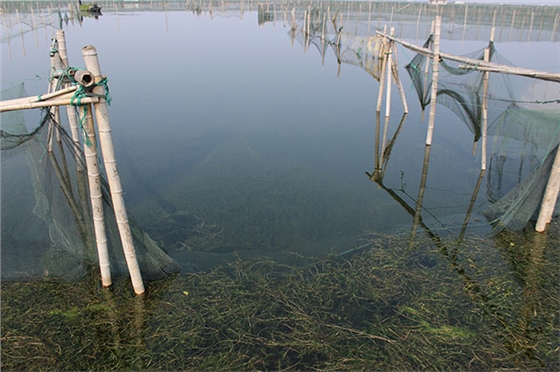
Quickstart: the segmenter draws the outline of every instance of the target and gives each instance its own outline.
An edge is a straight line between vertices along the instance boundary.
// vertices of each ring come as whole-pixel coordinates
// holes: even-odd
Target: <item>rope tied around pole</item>
[[[105,76],[102,80],[97,83],[94,84],[94,86],[100,86],[104,88],[105,94],[103,95],[96,94],[95,96],[103,97],[106,101],[108,105],[110,105],[112,100],[109,93],[108,80],[107,76],[106,78]]]
[[[84,105],[83,108],[83,114],[80,118],[80,128],[82,132],[84,141],[84,144],[91,148],[92,144],[92,143],[90,139],[84,126],[84,124],[86,121],[88,113],[88,105]]]
[[[54,37],[51,41],[50,56],[51,57],[52,57],[57,53],[59,52],[58,47],[58,40],[55,38]]]

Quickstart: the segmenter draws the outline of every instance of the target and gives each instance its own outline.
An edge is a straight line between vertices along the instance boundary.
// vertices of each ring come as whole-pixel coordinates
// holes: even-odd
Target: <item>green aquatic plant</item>
[[[146,283],[147,295],[139,297],[133,295],[128,278],[116,278],[112,289],[101,289],[96,269],[86,281],[72,283],[34,282],[2,282],[2,370],[319,370],[558,370],[558,318],[559,320],[557,281],[560,259],[557,249],[560,239],[552,233],[540,246],[515,234],[495,238],[465,237],[459,246],[452,238],[440,239],[437,244],[430,237],[418,234],[412,250],[407,236],[372,238],[367,247],[346,258],[332,254],[308,266],[292,266],[271,259],[237,260],[202,273],[178,275],[163,280]],[[532,260],[525,254],[516,256],[525,264],[511,268],[516,253],[502,250],[512,242],[523,252],[532,248],[534,257],[543,257],[547,260]]]

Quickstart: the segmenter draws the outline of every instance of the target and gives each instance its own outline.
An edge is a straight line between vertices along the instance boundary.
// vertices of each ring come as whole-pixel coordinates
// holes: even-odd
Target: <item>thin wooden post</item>
[[[434,127],[436,108],[437,94],[438,84],[439,70],[440,48],[441,20],[441,16],[436,16],[435,20],[434,31],[434,42],[433,57],[432,61],[433,65],[432,70],[431,103],[429,117],[428,129],[426,141],[426,145],[431,145],[432,141]]]
[[[104,213],[101,186],[101,180],[98,162],[97,149],[97,144],[92,113],[92,104],[84,105],[79,108],[81,116],[84,118],[84,130],[86,138],[83,145],[88,177],[90,199],[92,208],[93,221],[97,251],[103,288],[104,287],[109,287],[112,283],[108,250],[108,246],[104,220]]]
[[[535,229],[538,232],[544,232],[547,224],[551,221],[560,188],[560,146],[558,146],[555,158],[542,202]]]
[[[108,111],[106,100],[102,97],[99,102],[94,105],[95,113],[98,126],[99,138],[104,162],[108,178],[115,215],[128,268],[132,283],[135,293],[139,295],[145,292],[133,242],[130,227],[123,196],[123,191],[118,171],[115,157]],[[97,84],[105,78],[102,75],[95,47],[89,45],[82,48],[82,54],[84,58],[86,69],[93,73]],[[98,86],[93,89],[93,93],[103,96],[105,92],[102,86]]]

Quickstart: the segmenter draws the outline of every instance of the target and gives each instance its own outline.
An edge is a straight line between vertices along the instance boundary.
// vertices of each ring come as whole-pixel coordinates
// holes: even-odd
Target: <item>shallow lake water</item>
[[[50,25],[20,32],[13,10],[2,15],[10,27],[2,45],[2,89],[25,82],[28,95],[42,94],[48,85],[50,38],[59,21],[65,33],[70,66],[83,66],[81,47],[95,45],[103,74],[108,77],[112,134],[127,208],[133,220],[182,266],[184,277],[148,284],[149,294],[135,315],[118,316],[119,309],[138,309],[120,278],[112,294],[102,294],[95,279],[78,286],[90,292],[82,299],[73,298],[65,284],[36,284],[51,297],[37,315],[29,315],[17,302],[30,296],[13,281],[3,287],[3,362],[11,369],[23,368],[35,341],[47,368],[84,368],[84,363],[58,353],[46,357],[56,347],[76,353],[86,336],[76,333],[78,328],[101,335],[86,347],[89,359],[99,354],[102,361],[95,369],[299,369],[303,368],[370,369],[375,365],[406,369],[551,368],[557,361],[558,309],[546,310],[546,303],[554,303],[554,267],[558,268],[557,221],[551,223],[549,240],[537,240],[530,226],[525,232],[496,233],[482,212],[532,170],[515,155],[496,171],[502,143],[489,141],[490,168],[480,182],[480,144],[473,150],[473,133],[448,107],[438,106],[426,182],[421,188],[429,108],[423,114],[413,85],[404,67],[416,54],[398,46],[399,73],[410,110],[405,116],[398,90],[393,85],[387,138],[390,150],[382,179],[371,177],[376,167],[376,124],[384,132],[386,105],[376,119],[380,72],[350,63],[350,51],[361,57],[362,49],[351,47],[364,27],[356,13],[371,17],[371,6],[330,3],[330,13],[339,8],[348,33],[342,57],[331,44],[323,49],[307,44],[300,31],[306,6],[285,3],[170,3],[101,2],[103,15],[74,17],[65,3],[32,13],[49,15]],[[537,15],[533,31],[525,25],[514,28],[510,12],[502,12],[494,47],[515,66],[560,73],[557,24]],[[244,301],[273,301],[291,296],[264,284],[293,286],[301,268],[282,269],[282,265],[309,264],[300,256],[320,259],[362,247],[375,248],[362,259],[371,266],[365,270],[381,292],[338,293],[360,285],[343,265],[317,269],[317,277],[300,279],[318,284],[332,268],[332,287],[297,287],[298,294],[326,292],[296,307],[295,299],[282,301],[283,311],[244,309]],[[441,49],[448,53],[464,55],[487,46],[490,27],[480,27],[481,9],[473,8],[472,29],[462,34],[463,19],[445,12]],[[422,45],[427,37],[429,8],[408,16],[395,5],[373,14],[366,39],[394,19],[405,40]],[[27,216],[15,195],[20,186],[2,178],[2,247],[5,253]],[[278,328],[284,337],[303,323],[326,322],[325,343],[337,344],[336,332],[342,332],[339,364],[329,359],[329,349],[320,346],[321,330],[309,326],[298,335],[319,343],[295,345],[266,330]],[[216,324],[201,325],[192,345],[180,336],[179,315],[186,310],[205,315]],[[550,100],[559,97],[553,85],[530,81],[519,100]],[[352,339],[383,344],[382,351],[369,359],[356,349],[353,363],[340,362],[354,348]],[[405,356],[404,340],[408,332],[423,334],[426,341],[415,339],[418,355],[399,364],[391,359]],[[448,364],[428,363],[431,341],[439,351],[450,345]],[[16,326],[18,320],[35,321],[45,316],[43,327],[54,327],[47,338],[40,329]],[[247,325],[228,313],[236,305],[247,319],[251,340],[234,331]],[[238,359],[224,358],[226,340],[237,340]],[[184,303],[194,295],[213,303],[225,314],[221,320],[205,302]],[[269,268],[246,266],[246,259],[277,260]],[[226,261],[231,262],[222,277],[219,270],[190,277],[189,272],[207,271]],[[353,301],[364,312],[355,314],[335,298]],[[369,337],[386,319],[394,323],[375,338]],[[291,29],[291,9],[298,7],[297,32]],[[25,28],[33,24],[28,10],[19,9],[24,21]],[[26,114],[28,130],[36,126],[37,114]],[[262,329],[250,323],[257,312],[264,317]],[[465,238],[468,252],[449,250]],[[541,252],[518,258],[523,246]],[[60,340],[63,328],[76,337],[72,341]],[[523,343],[537,340],[548,346],[540,348]],[[528,308],[519,305],[529,298],[536,306]],[[201,319],[188,318],[195,331]],[[382,292],[393,279],[395,291]],[[36,224],[48,238],[50,228]],[[418,236],[417,250],[407,250]],[[238,349],[244,340],[254,348]],[[472,320],[483,313],[490,320]],[[323,318],[324,305],[333,312]],[[56,306],[55,299],[69,304]],[[23,349],[17,344],[29,340]]]

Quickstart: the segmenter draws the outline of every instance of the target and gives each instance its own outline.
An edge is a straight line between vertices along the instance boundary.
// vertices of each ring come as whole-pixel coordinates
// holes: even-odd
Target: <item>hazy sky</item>
[[[484,4],[494,4],[498,3],[511,4],[515,4],[538,5],[555,5],[560,6],[560,0],[455,0],[455,2],[473,3]],[[422,2],[425,0],[412,0],[415,1]],[[449,2],[454,1],[452,0],[448,0]]]

